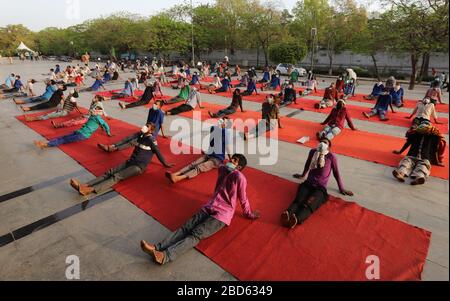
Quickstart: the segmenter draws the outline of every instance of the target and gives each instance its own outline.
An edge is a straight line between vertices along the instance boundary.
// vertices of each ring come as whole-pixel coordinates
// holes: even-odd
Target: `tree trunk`
[[[415,54],[411,54],[411,73],[409,87],[408,89],[410,90],[414,90],[416,77],[417,75],[417,70],[418,56]]]
[[[430,55],[429,53],[425,53],[422,57],[422,62],[418,78],[417,79],[417,83],[420,83],[424,78],[428,77],[428,71],[429,67]]]
[[[265,59],[265,66],[268,66],[269,64],[268,56],[268,52],[267,48],[263,45],[263,51]]]
[[[333,73],[333,56],[332,52],[328,51],[329,63],[329,75],[332,75]]]
[[[260,52],[259,45],[257,48],[257,58],[256,67],[260,66],[259,65]]]
[[[376,78],[377,76],[378,81],[381,81],[381,76],[380,78],[378,67],[376,58],[374,54],[372,54],[371,57],[373,61],[375,73]]]

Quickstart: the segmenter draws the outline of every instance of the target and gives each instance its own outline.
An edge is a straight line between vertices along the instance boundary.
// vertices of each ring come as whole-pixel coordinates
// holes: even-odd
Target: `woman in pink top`
[[[242,171],[247,165],[247,159],[242,155],[236,153],[228,164],[222,165],[219,169],[219,174],[213,198],[193,217],[183,226],[170,235],[161,242],[155,245],[151,245],[145,241],[141,241],[141,247],[143,251],[152,256],[155,262],[161,265],[174,261],[178,256],[195,247],[201,240],[209,237],[216,233],[225,227],[230,225],[236,209],[238,199],[246,217],[252,220],[259,218],[259,211],[252,212],[249,203],[246,193],[247,181]]]

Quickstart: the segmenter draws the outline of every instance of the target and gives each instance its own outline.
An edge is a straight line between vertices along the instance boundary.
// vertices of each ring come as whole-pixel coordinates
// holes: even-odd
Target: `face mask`
[[[150,129],[146,126],[144,126],[141,130],[142,133],[146,134],[149,130]]]
[[[269,104],[273,104],[274,103],[274,99],[272,98],[268,98],[267,100]]]
[[[235,171],[236,170],[236,166],[231,162],[229,162],[226,164],[226,168],[231,172]]]
[[[329,147],[327,143],[323,142],[322,142],[318,144],[317,150],[320,152],[324,152],[328,151]]]
[[[219,119],[218,122],[218,126],[221,127],[225,124],[225,120],[221,119]]]
[[[426,98],[425,100],[424,98],[422,102],[424,102],[422,103],[426,105],[430,103],[430,99]]]
[[[153,106],[153,110],[155,110],[155,111],[159,109],[157,105],[155,103]]]

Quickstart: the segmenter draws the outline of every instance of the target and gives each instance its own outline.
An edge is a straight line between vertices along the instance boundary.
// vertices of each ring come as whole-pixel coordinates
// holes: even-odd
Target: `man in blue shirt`
[[[167,172],[166,177],[174,184],[183,180],[194,178],[200,174],[216,169],[224,162],[226,153],[228,154],[228,157],[231,161],[231,151],[232,135],[227,117],[222,119],[219,119],[218,126],[212,126],[210,130],[210,147],[208,151],[198,159],[176,173]]]
[[[392,97],[389,93],[389,90],[386,88],[384,88],[383,92],[378,98],[375,106],[369,113],[363,112],[363,115],[368,119],[373,116],[378,115],[379,115],[381,121],[386,121],[390,120],[386,117],[386,115],[390,106],[392,113],[395,113],[392,103]]]
[[[15,78],[15,74],[12,74],[5,79],[5,84],[4,84],[0,86],[0,90],[9,89],[11,89],[13,86]]]
[[[45,93],[40,96],[28,98],[23,100],[19,100],[13,99],[16,104],[22,104],[33,103],[43,101],[48,101],[56,90],[58,89],[56,85],[55,81],[51,80],[46,82],[46,86]]]
[[[364,99],[368,100],[372,100],[377,98],[383,91],[384,87],[383,83],[380,81],[374,85],[374,86],[372,91],[370,95],[366,96],[364,96]]]
[[[253,94],[254,91],[256,95],[258,94],[256,86],[256,79],[254,78],[248,83],[247,90],[242,93],[242,96],[248,96]]]
[[[393,104],[397,107],[399,108],[403,106],[403,103],[404,91],[400,84],[400,83],[397,82],[394,88],[390,93],[393,99]]]
[[[147,123],[151,123],[155,125],[155,131],[153,134],[154,138],[155,138],[159,137],[158,136],[160,130],[163,137],[164,138],[166,138],[163,127],[165,113],[162,110],[164,103],[162,100],[157,100],[151,108],[150,108],[147,120]]]

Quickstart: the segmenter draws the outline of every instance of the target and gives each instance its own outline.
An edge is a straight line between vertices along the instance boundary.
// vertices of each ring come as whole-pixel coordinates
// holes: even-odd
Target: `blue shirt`
[[[375,84],[373,88],[372,93],[373,96],[377,96],[381,94],[382,93],[384,89],[384,85],[382,83],[381,85]]]
[[[55,74],[61,73],[60,72],[60,67],[58,67],[60,66],[56,67],[55,72],[54,70]]]
[[[207,153],[209,155],[222,161],[222,163],[225,159],[226,151],[226,147],[231,140],[231,131],[228,129],[223,129],[217,126],[213,126],[210,130],[210,134],[211,138],[210,143],[210,147]],[[216,146],[216,142],[221,144]]]
[[[248,84],[247,88],[247,92],[249,93],[253,93],[255,91],[256,93],[256,85],[254,81],[250,81]]]
[[[157,138],[162,125],[164,122],[164,114],[160,109],[156,110],[155,111],[152,107],[149,111],[148,117],[147,119],[147,123],[151,123],[150,122],[155,124],[155,133],[154,131],[153,136],[155,139]]]
[[[226,78],[224,78],[221,82],[222,86],[222,90],[227,91],[229,90],[230,85],[230,81]]]
[[[276,76],[275,75],[272,79],[271,83],[271,87],[274,88],[278,87],[279,85],[280,87],[280,78]]]
[[[398,103],[398,102],[402,101],[403,95],[404,97],[404,92],[403,88],[400,88],[398,91],[392,90],[390,94],[391,94],[394,103]]]
[[[268,82],[270,79],[270,74],[267,70],[265,73],[264,71],[263,78],[262,80],[265,82]]]
[[[21,80],[17,79],[14,84],[14,88],[19,89],[22,87],[23,87],[23,82],[22,84]]]
[[[392,96],[388,94],[383,94],[379,96],[377,102],[375,106],[375,109],[381,110],[388,111],[389,106],[392,102]]]
[[[49,100],[53,94],[57,89],[55,86],[49,85],[46,88],[46,90],[42,96],[44,98],[47,100]]]
[[[91,87],[93,91],[98,91],[101,86],[103,86],[103,82],[101,80],[97,79]]]
[[[198,75],[194,75],[193,74],[192,79],[190,83],[190,85],[195,85],[199,83],[199,80]]]
[[[130,82],[126,82],[125,85],[124,91],[123,89],[122,92],[123,93],[127,95],[132,96],[133,94],[133,86]]]
[[[111,76],[109,72],[106,72],[104,75],[103,81],[106,81],[104,82],[111,80]]]
[[[6,86],[11,87],[13,82],[15,79],[15,77],[10,76],[6,78],[5,83]]]

